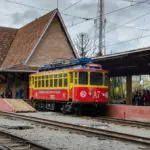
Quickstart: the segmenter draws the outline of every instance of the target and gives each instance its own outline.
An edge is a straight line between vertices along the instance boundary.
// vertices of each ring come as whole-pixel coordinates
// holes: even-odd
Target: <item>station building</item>
[[[19,29],[10,28],[4,27],[0,27],[0,95],[4,92],[7,87],[10,88],[13,94],[13,98],[15,98],[17,90],[20,86],[24,92],[24,99],[28,98],[28,88],[29,74],[37,71],[39,67],[48,64],[58,58],[64,58],[69,59],[76,58],[77,56],[75,49],[72,42],[62,18],[58,10],[57,9],[33,21]]]

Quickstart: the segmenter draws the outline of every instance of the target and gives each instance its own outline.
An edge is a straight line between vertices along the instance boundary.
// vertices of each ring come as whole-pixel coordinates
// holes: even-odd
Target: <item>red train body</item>
[[[60,108],[63,112],[69,112],[73,111],[78,110],[81,105],[93,105],[95,106],[108,103],[108,71],[102,69],[100,65],[94,64],[88,64],[83,67],[84,66],[73,67],[65,69],[63,69],[47,71],[40,72],[30,75],[30,85],[29,98],[34,103],[36,107],[45,109],[46,108],[52,110]]]

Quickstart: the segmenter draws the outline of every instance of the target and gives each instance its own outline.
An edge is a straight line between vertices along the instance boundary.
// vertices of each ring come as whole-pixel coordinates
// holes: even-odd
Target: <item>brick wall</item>
[[[58,17],[56,17],[53,21],[37,48],[30,59],[28,63],[30,65],[36,65],[40,66],[46,64],[47,64],[51,61],[57,58],[74,58],[73,50],[72,49],[70,45],[63,29],[58,19]]]
[[[139,106],[123,105],[108,105],[106,111],[105,109],[106,113],[107,116],[121,119],[134,120],[139,121],[143,121],[150,122],[150,106]]]

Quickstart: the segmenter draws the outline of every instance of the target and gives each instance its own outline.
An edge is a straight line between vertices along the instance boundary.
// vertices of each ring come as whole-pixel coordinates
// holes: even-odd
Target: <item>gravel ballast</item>
[[[23,137],[29,140],[34,141],[53,150],[57,149],[58,150],[127,150],[125,149],[132,150],[136,150],[147,149],[147,147],[140,145],[134,144],[129,142],[114,140],[108,139],[105,137],[94,137],[87,135],[83,135],[83,134],[56,128],[52,127],[48,127],[30,122],[8,117],[4,117],[0,116],[0,129],[9,131],[10,132],[16,135],[22,136]],[[47,113],[37,113],[32,114],[33,115],[38,115],[39,117],[43,116],[43,115],[47,116],[47,114]],[[66,118],[71,118],[71,115]],[[55,118],[58,114],[56,112]],[[53,115],[54,117],[54,113],[51,113]],[[31,115],[31,114],[25,114],[27,115]],[[49,116],[51,114],[49,113],[48,113]]]

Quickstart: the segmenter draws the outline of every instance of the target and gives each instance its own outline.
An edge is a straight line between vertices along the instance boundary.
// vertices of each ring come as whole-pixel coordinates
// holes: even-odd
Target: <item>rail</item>
[[[0,115],[6,116],[13,117],[30,121],[35,122],[39,124],[50,126],[53,126],[68,129],[76,131],[80,131],[81,132],[86,133],[97,136],[104,136],[112,138],[124,140],[132,142],[136,142],[140,144],[150,145],[150,138],[146,137],[143,137],[130,134],[122,133],[117,132],[103,129],[99,129],[85,126],[72,124],[68,123],[64,123],[57,121],[46,119],[34,117],[22,115],[19,114],[9,113],[0,112]]]
[[[27,149],[30,150],[30,149],[33,150],[49,150],[51,149],[42,146],[38,144],[23,138],[16,135],[14,135],[11,133],[7,132],[3,130],[0,130],[0,149],[9,150]]]

